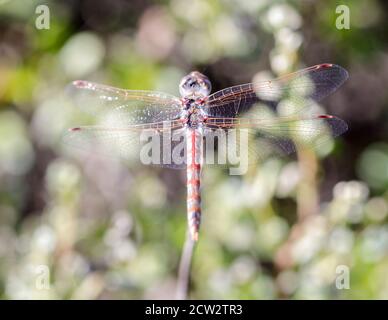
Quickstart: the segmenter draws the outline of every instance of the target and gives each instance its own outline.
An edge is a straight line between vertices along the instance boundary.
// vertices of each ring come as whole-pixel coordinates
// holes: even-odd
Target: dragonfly
[[[100,145],[106,153],[117,155],[126,160],[137,158],[146,164],[155,164],[170,168],[185,169],[187,178],[187,217],[189,234],[193,241],[197,241],[201,222],[201,170],[207,162],[218,165],[211,156],[213,150],[220,151],[224,145],[222,140],[230,138],[230,147],[245,147],[249,149],[249,162],[259,160],[270,150],[278,154],[291,154],[301,146],[317,147],[346,131],[348,127],[343,120],[333,115],[322,113],[316,107],[317,103],[340,87],[348,77],[347,71],[338,65],[325,63],[306,68],[279,78],[265,81],[254,81],[250,83],[229,87],[211,94],[211,82],[206,76],[195,70],[182,78],[179,85],[180,97],[156,91],[128,90],[81,80],[74,81],[70,86],[70,94],[79,109],[92,115],[93,124],[70,128],[65,135],[65,143],[81,148],[90,147],[94,151],[101,150]],[[204,148],[208,137],[214,138],[210,148]],[[247,136],[245,140],[235,136]],[[260,141],[252,145],[252,141]],[[154,152],[155,145],[158,152]]]

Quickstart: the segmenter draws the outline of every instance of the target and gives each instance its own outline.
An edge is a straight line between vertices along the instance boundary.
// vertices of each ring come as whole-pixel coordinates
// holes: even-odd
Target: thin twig
[[[191,269],[191,264],[195,243],[191,238],[189,232],[187,232],[186,238],[183,249],[179,267],[176,294],[176,299],[181,300],[185,300],[188,298]]]

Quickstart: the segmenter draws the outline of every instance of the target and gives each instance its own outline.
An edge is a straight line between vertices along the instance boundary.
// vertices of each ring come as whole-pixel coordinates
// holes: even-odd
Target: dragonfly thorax
[[[183,103],[183,109],[181,113],[181,119],[183,119],[187,127],[194,128],[199,128],[206,118],[206,115],[202,107],[204,103],[204,100],[200,99],[195,100],[193,99],[189,99],[185,98],[187,99],[182,99]]]
[[[192,128],[197,128],[201,127],[205,119],[205,115],[203,111],[200,109],[195,109],[194,111],[188,114],[188,118],[187,125]]]

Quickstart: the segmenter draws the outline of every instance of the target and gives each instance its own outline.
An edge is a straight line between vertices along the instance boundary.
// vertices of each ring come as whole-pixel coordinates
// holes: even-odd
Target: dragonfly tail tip
[[[195,242],[199,241],[198,240],[198,235],[199,237],[198,232],[199,231],[193,231],[191,235],[192,240]]]

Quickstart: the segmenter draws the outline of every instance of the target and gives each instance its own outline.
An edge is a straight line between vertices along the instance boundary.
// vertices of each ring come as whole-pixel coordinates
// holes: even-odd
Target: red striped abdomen
[[[186,136],[187,140],[187,210],[188,226],[192,240],[197,241],[198,239],[198,235],[201,219],[201,208],[200,185],[202,158],[202,136],[200,132],[193,129],[189,129]]]

